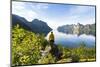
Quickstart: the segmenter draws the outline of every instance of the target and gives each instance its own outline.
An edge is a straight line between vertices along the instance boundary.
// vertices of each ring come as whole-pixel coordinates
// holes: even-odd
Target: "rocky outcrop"
[[[95,33],[95,23],[93,24],[89,24],[83,25],[79,23],[77,25],[73,24],[69,25],[64,25],[57,28],[58,31],[61,32],[68,34],[79,34],[77,35],[84,34],[88,34],[95,35],[96,31]]]

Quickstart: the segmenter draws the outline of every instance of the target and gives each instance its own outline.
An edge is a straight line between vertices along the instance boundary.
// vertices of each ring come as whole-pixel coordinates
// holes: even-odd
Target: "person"
[[[49,36],[49,42],[51,46],[54,44],[54,38],[55,40],[54,35],[52,31]]]
[[[50,42],[51,50],[50,51],[52,55],[56,57],[56,61],[59,61],[57,60],[61,59],[61,53],[58,48],[57,45],[54,44],[55,40],[55,38],[53,32],[51,32],[49,36],[49,44]]]

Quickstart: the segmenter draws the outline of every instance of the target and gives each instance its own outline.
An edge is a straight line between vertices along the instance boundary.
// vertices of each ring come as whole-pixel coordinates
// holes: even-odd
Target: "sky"
[[[68,24],[75,24],[80,23],[85,25],[86,24],[91,24],[95,23],[95,7],[93,6],[84,6],[80,5],[64,4],[54,4],[42,3],[26,2],[17,2],[13,1],[12,4],[12,14],[15,14],[20,16],[23,17],[30,22],[35,19],[38,19],[44,21],[53,29],[55,29],[59,26],[65,25]]]

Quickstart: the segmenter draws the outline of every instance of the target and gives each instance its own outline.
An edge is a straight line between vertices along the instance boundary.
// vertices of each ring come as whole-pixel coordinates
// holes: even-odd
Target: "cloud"
[[[48,4],[44,3],[38,3],[35,7],[38,9],[47,9],[48,8]]]
[[[12,2],[12,13],[23,17],[27,19],[28,21],[32,21],[34,19],[31,19],[37,17],[37,13],[35,11],[29,10],[28,11],[28,6],[27,8],[26,3],[22,2]]]
[[[25,18],[29,21],[31,21],[36,18],[41,20],[47,22],[48,25],[52,28],[56,28],[61,25],[70,24],[75,24],[79,23],[84,24],[94,23],[95,22],[94,18],[95,20],[95,8],[91,6],[84,6],[70,5],[66,6],[68,5],[64,6],[63,4],[64,7],[61,6],[63,5],[56,4],[54,5],[45,3],[25,2],[12,2],[12,13],[15,14],[16,14]]]
[[[27,15],[26,16],[24,15],[25,18],[29,21],[31,21],[39,15],[35,12],[30,10],[31,11],[26,12]]]
[[[31,21],[36,18],[39,18],[38,14],[41,14],[43,10],[44,10],[48,8],[48,4],[35,3],[27,2],[12,2],[12,13],[15,14],[16,14],[25,18],[29,21]]]

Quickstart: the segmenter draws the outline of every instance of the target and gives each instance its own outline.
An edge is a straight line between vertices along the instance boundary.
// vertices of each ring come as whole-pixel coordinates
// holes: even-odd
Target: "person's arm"
[[[53,33],[53,38],[55,41],[55,37]]]
[[[49,36],[49,42],[51,38],[51,33]]]

